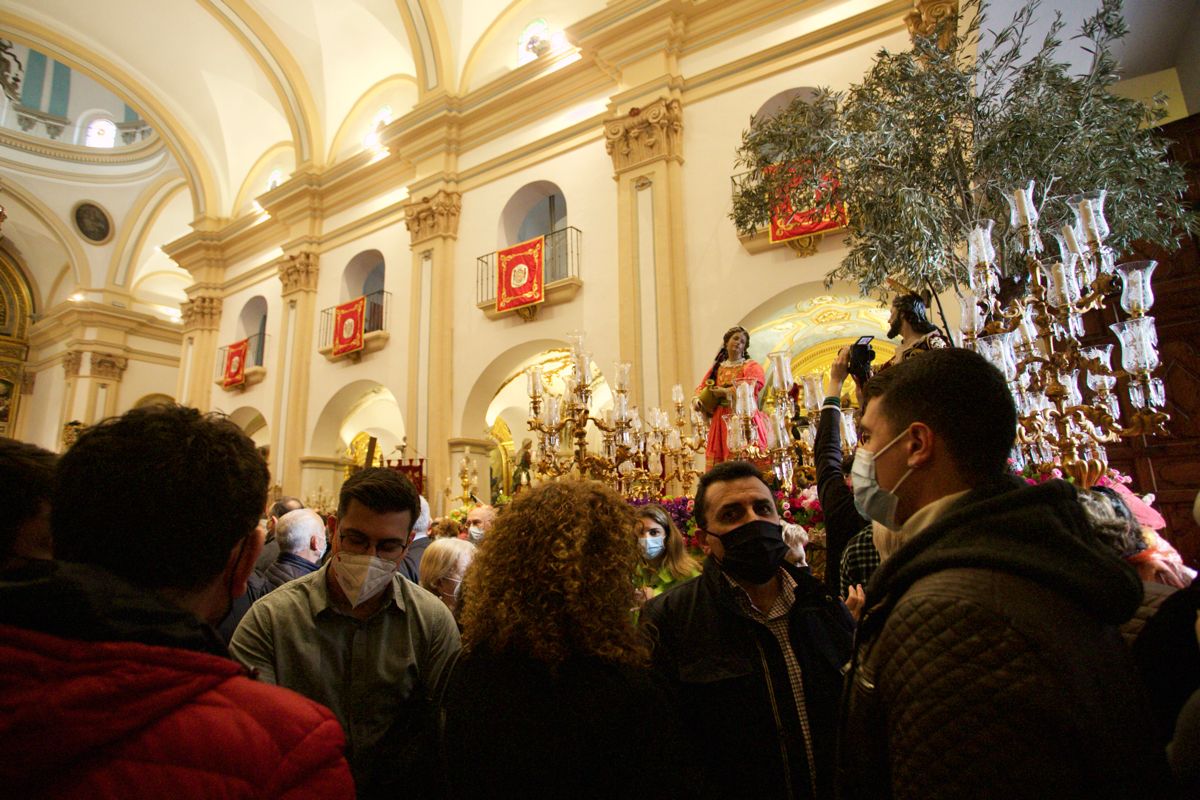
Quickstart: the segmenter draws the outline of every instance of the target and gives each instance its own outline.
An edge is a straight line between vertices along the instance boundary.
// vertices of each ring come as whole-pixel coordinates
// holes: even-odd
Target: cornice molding
[[[673,160],[682,163],[682,104],[676,99],[660,97],[644,107],[631,109],[628,113],[607,119],[605,123],[605,140],[606,150],[612,159],[615,172],[619,174],[634,168],[659,160]]]
[[[437,237],[456,238],[461,210],[461,192],[439,189],[430,197],[425,197],[409,203],[405,206],[405,224],[410,234],[411,244],[416,245]]]
[[[57,142],[40,137],[30,136],[8,128],[0,128],[0,146],[44,157],[81,164],[100,165],[129,164],[145,160],[158,155],[166,146],[156,132],[132,145],[109,149],[102,149]]]
[[[30,327],[30,346],[39,350],[58,342],[68,341],[72,344],[85,338],[84,331],[89,328],[117,331],[130,335],[179,345],[182,340],[180,325],[141,312],[86,301],[81,303],[67,302],[54,307]]]
[[[277,261],[278,276],[283,286],[281,295],[286,296],[297,292],[316,292],[319,274],[319,257],[317,253],[307,250],[285,255]]]

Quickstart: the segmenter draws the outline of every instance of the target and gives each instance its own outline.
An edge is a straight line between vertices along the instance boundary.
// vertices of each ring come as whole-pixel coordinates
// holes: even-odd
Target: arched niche
[[[512,195],[501,212],[498,232],[499,242],[498,247],[502,248],[568,227],[567,204],[564,193],[557,185],[549,181],[535,181],[523,186]]]
[[[407,436],[403,415],[394,394],[386,387],[372,380],[358,380],[346,385],[336,392],[324,406],[313,429],[309,453],[321,456],[342,456],[356,435],[364,432],[377,437],[379,452],[390,454]]]
[[[256,295],[248,300],[243,306],[239,314],[237,326],[239,339],[250,339],[248,358],[248,364],[254,366],[263,366],[266,347],[266,335],[268,316],[268,307],[266,299],[260,295]]]
[[[779,92],[767,99],[751,117],[751,125],[762,124],[775,116],[788,107],[798,99],[806,103],[811,103],[817,96],[818,90],[812,87],[796,87]],[[764,153],[773,160],[774,153]]]
[[[384,257],[379,250],[371,249],[356,254],[347,264],[343,271],[341,300],[343,301],[369,294],[373,291],[382,291],[386,272]]]
[[[270,440],[270,431],[264,415],[256,408],[249,406],[243,406],[235,410],[228,415],[229,419],[240,428],[254,442],[255,446],[260,448],[269,446]]]

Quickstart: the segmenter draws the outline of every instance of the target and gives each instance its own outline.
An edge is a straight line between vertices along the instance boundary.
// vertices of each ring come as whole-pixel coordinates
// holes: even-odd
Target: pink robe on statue
[[[711,417],[706,446],[706,469],[710,469],[716,464],[730,459],[727,441],[727,428],[726,417],[733,412],[730,406],[723,403],[716,408]],[[753,359],[746,359],[742,364],[732,367],[722,366],[718,368],[715,383],[717,387],[732,389],[738,383],[744,380],[753,381],[755,395],[757,396],[765,384],[765,375],[761,366]],[[767,448],[767,433],[768,417],[761,411],[757,411],[754,416],[754,426],[757,432],[759,447],[765,452]],[[696,390],[697,395],[704,389],[708,378]]]

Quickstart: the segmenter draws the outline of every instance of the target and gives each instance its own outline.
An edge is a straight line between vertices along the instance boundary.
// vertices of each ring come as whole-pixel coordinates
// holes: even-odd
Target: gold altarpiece
[[[18,422],[22,395],[30,392],[32,387],[27,385],[32,378],[32,374],[26,375],[25,364],[28,352],[28,331],[33,309],[32,294],[25,278],[7,253],[0,248],[0,436],[13,436]]]

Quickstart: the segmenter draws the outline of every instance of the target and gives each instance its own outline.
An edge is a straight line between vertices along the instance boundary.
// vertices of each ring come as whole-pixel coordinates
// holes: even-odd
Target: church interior
[[[0,433],[61,452],[76,429],[145,404],[171,401],[228,414],[264,452],[275,493],[328,509],[349,469],[370,461],[412,468],[438,516],[472,497],[486,503],[511,494],[524,479],[520,455],[530,432],[530,373],[559,388],[581,356],[589,379],[588,412],[599,420],[627,401],[651,424],[651,409],[672,409],[701,382],[726,329],[746,329],[749,357],[794,381],[828,369],[840,347],[871,335],[881,359],[891,358],[888,298],[826,277],[847,254],[839,228],[782,240],[763,230],[740,234],[731,217],[738,145],[749,124],[824,86],[841,91],[859,81],[880,49],[902,50],[954,0],[175,0],[169,2],[0,1],[4,96],[0,124],[0,361]],[[1141,101],[1165,93],[1164,130],[1182,130],[1195,154],[1200,103],[1200,2],[1131,0],[1123,9],[1131,33],[1117,45],[1123,76],[1113,91]],[[1176,544],[1190,563],[1200,554],[1200,533],[1189,520],[1195,473],[1197,357],[1194,319],[1174,335],[1162,330],[1174,442],[1121,444],[1109,453],[1141,493],[1156,493]],[[538,241],[538,303],[503,308],[507,290],[531,281],[524,272],[497,270],[520,245]],[[1184,251],[1176,300],[1199,292],[1194,239]],[[1046,0],[1040,16],[1081,17],[1078,1]],[[939,323],[958,331],[959,304],[947,291]],[[994,19],[1012,17],[1022,0],[995,0],[988,9]]]

